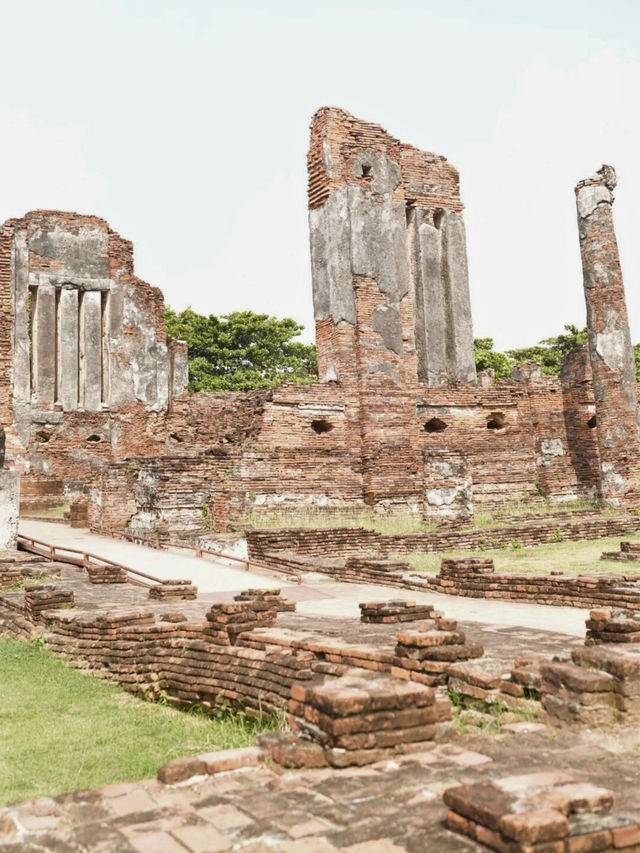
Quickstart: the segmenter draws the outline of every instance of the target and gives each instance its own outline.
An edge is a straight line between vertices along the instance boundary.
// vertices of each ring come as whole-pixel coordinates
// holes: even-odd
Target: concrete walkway
[[[319,588],[330,597],[319,600],[298,601],[296,611],[302,615],[347,618],[360,616],[359,603],[365,601],[377,601],[389,599],[399,599],[430,603],[444,612],[447,617],[467,622],[476,622],[500,628],[515,627],[547,631],[574,636],[585,637],[585,624],[589,611],[577,608],[540,605],[523,602],[480,599],[446,595],[435,592],[423,592],[372,585],[344,584],[331,581],[317,584]],[[309,580],[303,576],[305,585],[309,586]]]
[[[125,541],[90,533],[84,529],[76,529],[62,524],[24,519],[19,521],[19,533],[55,545],[64,546],[92,553],[119,563],[123,566],[147,573],[161,579],[191,579],[202,593],[240,591],[249,587],[267,589],[290,586],[292,582],[254,572],[248,572],[241,568],[233,568],[230,563],[212,557],[198,558],[185,551],[157,550]]]
[[[297,601],[297,613],[304,615],[332,618],[360,618],[359,603],[365,601],[400,599],[431,603],[448,617],[467,622],[476,622],[498,628],[519,627],[553,632],[583,638],[588,610],[568,607],[557,607],[518,602],[467,598],[431,592],[408,591],[376,585],[336,583],[327,576],[315,573],[303,576],[304,586],[298,586],[290,581],[233,568],[222,560],[190,556],[187,552],[154,550],[146,547],[54,523],[22,519],[19,532],[48,543],[85,550],[163,579],[176,578],[191,578],[202,594],[238,592],[249,587],[268,589],[278,587],[286,589],[286,597]]]

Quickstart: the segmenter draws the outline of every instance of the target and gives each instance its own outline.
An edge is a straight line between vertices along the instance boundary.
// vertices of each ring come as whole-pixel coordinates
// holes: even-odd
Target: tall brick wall
[[[269,391],[217,394],[186,394],[187,354],[183,342],[166,343],[162,293],[134,276],[133,247],[99,218],[39,210],[0,228],[0,421],[7,420],[8,462],[26,471],[25,494],[40,496],[47,490],[72,497],[84,491],[90,494],[90,524],[95,530],[131,526],[164,536],[192,536],[210,529],[223,530],[247,516],[300,508],[337,512],[371,506],[379,512],[409,514],[435,521],[468,518],[476,505],[504,503],[539,494],[558,501],[599,496],[618,498],[635,494],[637,470],[634,440],[636,385],[629,373],[628,326],[612,224],[610,172],[578,185],[578,203],[591,337],[590,362],[584,349],[567,355],[559,379],[541,375],[537,365],[522,365],[509,380],[475,382],[464,235],[458,173],[445,158],[402,144],[380,127],[327,107],[313,118],[308,162],[311,250],[320,382],[311,386],[284,385]],[[65,298],[72,316],[80,318],[81,291],[94,307],[72,335],[58,337],[67,359],[84,340],[101,398],[81,407],[80,382],[90,368],[62,359],[45,338],[28,339],[28,295],[31,291],[33,318],[66,320],[59,301]],[[607,362],[622,334],[622,366],[614,369]],[[100,302],[104,312],[93,337],[86,331]]]
[[[465,236],[457,170],[441,156],[406,145],[388,134],[380,125],[364,121],[336,108],[322,108],[313,116],[308,156],[310,241],[315,318],[318,325],[318,351],[320,380],[338,376],[343,384],[364,379],[390,381],[405,387],[421,380],[433,385],[475,380]]]

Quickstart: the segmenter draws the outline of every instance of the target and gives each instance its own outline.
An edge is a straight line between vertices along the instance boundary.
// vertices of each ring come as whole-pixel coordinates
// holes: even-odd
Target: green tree
[[[573,324],[564,324],[565,332],[553,337],[543,339],[536,345],[514,350],[508,350],[506,354],[516,363],[521,363],[525,361],[535,361],[540,364],[542,373],[550,375],[559,375],[562,357],[575,348],[587,343],[587,328],[579,329]]]
[[[506,354],[493,350],[494,342],[492,338],[474,338],[474,350],[476,369],[478,371],[489,369],[494,369],[496,378],[505,378],[510,376],[511,369],[514,363]]]
[[[316,346],[293,340],[303,331],[303,327],[291,318],[280,319],[248,311],[236,312],[221,316],[196,314],[190,307],[179,313],[166,307],[165,318],[168,339],[185,339],[189,347],[189,391],[213,391],[246,390],[272,387],[284,381],[303,383],[315,382],[317,378]]]

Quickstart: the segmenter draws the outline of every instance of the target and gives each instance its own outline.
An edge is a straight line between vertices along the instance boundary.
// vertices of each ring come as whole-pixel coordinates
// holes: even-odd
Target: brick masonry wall
[[[334,109],[322,109],[313,119],[309,158],[309,197],[312,218],[334,201],[337,209],[315,224],[334,247],[324,260],[343,263],[340,298],[323,292],[324,263],[312,246],[320,383],[310,386],[283,385],[269,392],[170,395],[172,365],[185,362],[184,346],[166,347],[162,293],[134,276],[133,247],[99,218],[40,210],[10,221],[0,231],[0,422],[7,421],[8,464],[23,471],[25,506],[33,480],[43,504],[91,492],[91,526],[105,530],[132,524],[164,536],[193,535],[245,522],[248,513],[263,514],[298,508],[337,512],[371,506],[381,513],[409,514],[435,521],[471,516],[474,505],[503,503],[543,495],[555,501],[599,497],[604,469],[633,486],[637,466],[632,443],[615,441],[615,462],[607,435],[617,422],[633,434],[633,413],[618,419],[622,405],[638,393],[635,385],[623,388],[599,364],[596,395],[585,350],[567,355],[559,381],[530,365],[520,368],[511,379],[475,384],[464,371],[465,343],[471,336],[470,315],[465,307],[466,267],[458,173],[444,158],[400,143],[379,127]],[[26,305],[26,277],[51,288],[70,278],[111,287],[111,404],[84,411],[28,398],[24,381],[12,367],[24,356],[25,313],[12,307],[12,286]],[[600,202],[581,222],[586,269],[592,269],[602,258],[618,270],[609,204]],[[616,274],[612,285],[599,294],[592,321],[596,336],[606,334],[610,310],[626,322],[621,277]],[[341,245],[339,193],[355,222],[382,242]],[[424,279],[431,251],[414,243],[424,238],[438,256],[439,282],[451,290],[449,303],[440,305],[437,285]],[[429,298],[448,333],[437,341],[423,316]],[[126,378],[129,362],[141,347],[151,358],[133,384]],[[599,177],[582,188],[589,192],[603,190]],[[80,261],[67,246],[81,247]],[[467,532],[460,541],[478,542]]]
[[[586,515],[544,518],[522,519],[504,527],[477,529],[454,526],[430,533],[384,535],[364,528],[334,528],[262,530],[246,530],[250,556],[260,560],[281,551],[294,551],[302,556],[327,557],[339,557],[358,556],[373,549],[381,555],[421,552],[433,553],[455,549],[474,550],[501,548],[516,540],[524,546],[558,541],[558,534],[566,541],[621,535],[640,530],[640,518],[632,513],[618,518]]]
[[[12,246],[10,229],[2,227],[0,231],[0,427],[7,427],[12,423],[11,402],[11,367],[13,359],[13,344],[12,327],[13,301],[11,291]]]
[[[351,167],[361,149],[368,148],[387,155],[402,166],[402,182],[397,190],[398,196],[427,207],[448,207],[461,210],[458,172],[443,156],[423,151],[401,142],[387,133],[381,125],[358,119],[343,110],[331,107],[324,107],[317,111],[312,120],[310,145],[307,157],[308,175],[308,200],[310,209],[326,202],[334,190],[347,183],[357,186],[366,186],[366,177],[356,175]],[[327,169],[327,162],[333,168]]]

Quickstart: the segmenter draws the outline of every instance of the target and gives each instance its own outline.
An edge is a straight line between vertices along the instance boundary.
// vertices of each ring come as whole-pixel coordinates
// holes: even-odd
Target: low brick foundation
[[[442,796],[448,807],[447,828],[501,853],[588,853],[593,850],[608,853],[620,850],[636,851],[640,842],[640,814],[619,814],[611,811],[614,803],[613,792],[585,781],[578,781],[565,772],[543,771],[517,776],[510,776],[448,788]]]
[[[640,720],[640,646],[638,642],[640,621],[634,611],[599,609],[592,610],[586,624],[587,628],[585,646],[572,650],[571,661],[544,662],[540,665],[541,681],[541,701],[550,722],[556,725],[569,725],[608,726],[619,723],[634,725]]]
[[[405,631],[397,634],[396,656],[402,660],[402,667],[414,668],[425,674],[431,684],[446,684],[450,667],[453,663],[481,657],[484,651],[479,644],[466,641],[466,635],[457,629],[456,620],[435,620],[434,630],[427,626],[422,626],[418,631]]]
[[[161,584],[157,584],[149,588],[149,598],[156,600],[193,600],[197,598],[198,590],[190,580],[164,580]]]
[[[279,588],[271,589],[249,588],[234,596],[234,601],[239,602],[246,602],[268,604],[268,609],[277,613],[284,612],[293,612],[296,608],[295,602],[283,598]]]
[[[587,629],[585,644],[590,645],[605,643],[640,643],[640,617],[634,612],[613,608],[615,609],[604,609],[592,610],[586,623]]]
[[[91,583],[96,584],[119,584],[127,582],[127,570],[123,567],[111,565],[106,565],[90,564],[86,566],[87,574]]]
[[[28,585],[25,589],[25,617],[33,623],[43,621],[44,615],[47,611],[74,607],[74,595],[73,591],[55,584],[43,584],[39,585]]]
[[[495,705],[512,709],[528,710],[536,712],[540,709],[539,701],[540,679],[537,662],[518,658],[511,667],[499,661],[482,659],[474,661],[452,664],[448,674],[448,688],[458,696],[462,706],[483,711]]]
[[[409,747],[433,740],[436,735],[436,724],[451,718],[451,703],[445,699],[437,700],[434,690],[426,686],[372,673],[354,671],[341,678],[333,679],[323,684],[306,686],[297,683],[292,686],[288,717],[291,728],[322,747],[327,763],[335,768],[373,763],[395,754],[401,747]]]
[[[524,546],[617,536],[640,531],[640,516],[631,513],[613,517],[590,513],[586,514],[566,514],[525,517],[505,526],[481,529],[469,528],[459,525],[449,525],[432,532],[409,534],[384,535],[361,527],[325,528],[295,528],[258,530],[246,529],[250,557],[259,560],[280,551],[295,552],[302,556],[335,557],[355,557],[360,559],[370,548],[376,552],[376,560],[391,555],[419,552],[431,553],[458,550],[500,549],[516,541]]]
[[[617,552],[603,552],[600,558],[604,560],[631,561],[635,561],[640,560],[640,542],[634,542],[624,541],[620,543],[620,550]]]
[[[399,600],[391,600],[393,601],[365,602],[359,604],[361,615],[360,619],[362,623],[379,624],[409,622],[426,619],[434,619],[436,616],[433,605],[427,604],[417,604],[411,601]]]
[[[21,580],[22,576],[19,564],[2,562],[0,565],[0,590],[6,589],[10,587]]]
[[[472,558],[442,560],[440,574],[428,580],[431,588],[443,593],[468,597],[531,601],[538,604],[580,607],[584,608],[614,606],[623,607],[633,610],[640,610],[640,578],[620,575],[574,576],[560,574],[540,575],[533,574],[495,573],[492,560]]]
[[[219,645],[234,645],[240,635],[260,628],[271,627],[276,624],[278,611],[295,609],[295,604],[282,599],[279,589],[269,591],[248,590],[235,596],[232,604],[219,603],[213,605],[206,615],[207,621],[204,628],[205,636],[212,642]]]

